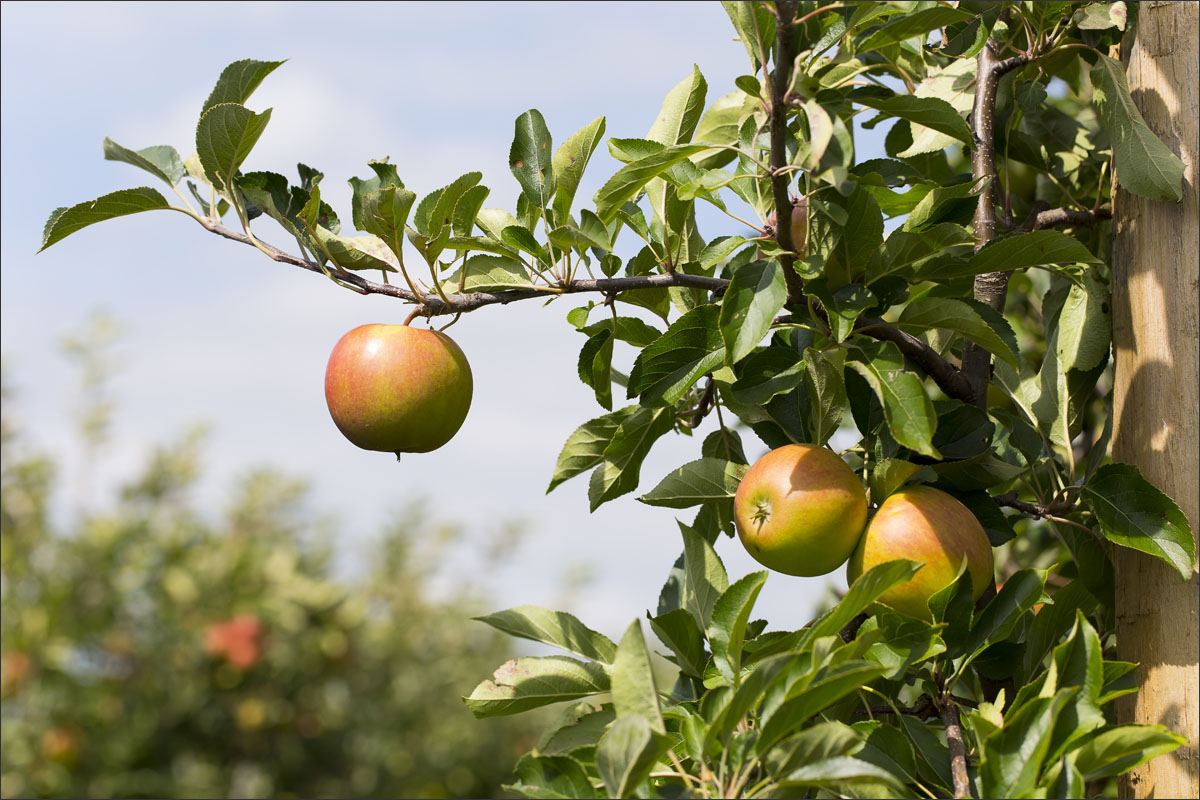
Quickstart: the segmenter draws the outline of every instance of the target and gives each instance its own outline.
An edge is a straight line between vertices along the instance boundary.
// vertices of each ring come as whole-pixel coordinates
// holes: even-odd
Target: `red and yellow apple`
[[[210,625],[205,632],[205,648],[210,654],[221,657],[239,669],[248,669],[256,664],[261,658],[263,626],[254,614],[239,614],[226,622]]]
[[[816,445],[792,444],[772,450],[757,461],[742,479],[734,499],[734,517],[740,540],[752,557],[768,568],[791,575],[812,576],[826,574],[844,563],[856,546],[866,521],[867,499],[862,483],[846,463],[832,451]]]
[[[352,329],[339,340],[329,359],[325,379],[325,393],[330,414],[342,434],[359,448],[394,453],[432,451],[447,443],[461,427],[470,408],[473,386],[470,368],[464,353],[450,337],[440,332],[401,325],[369,324]]]
[[[869,569],[887,561],[906,559],[922,562],[923,566],[909,580],[890,589],[879,597],[879,602],[911,617],[929,618],[928,600],[936,593],[956,580],[964,557],[971,577],[974,599],[978,601],[993,580],[994,563],[990,543],[979,521],[967,507],[949,494],[928,486],[906,486],[885,499],[868,525],[848,564],[848,579],[851,584]]]

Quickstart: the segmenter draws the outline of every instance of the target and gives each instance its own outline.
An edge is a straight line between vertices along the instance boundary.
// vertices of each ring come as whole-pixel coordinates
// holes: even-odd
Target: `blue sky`
[[[513,208],[517,187],[505,164],[515,117],[532,106],[542,111],[557,143],[598,115],[607,116],[607,136],[644,136],[668,90],[698,66],[709,82],[709,101],[733,89],[733,79],[751,69],[719,3],[194,4],[172,3],[3,4],[1,81],[3,98],[0,332],[21,415],[40,446],[78,467],[72,424],[74,375],[58,353],[61,336],[80,329],[93,310],[103,310],[122,323],[113,447],[96,467],[102,489],[127,479],[153,446],[177,437],[195,422],[210,424],[199,505],[219,503],[237,477],[256,465],[275,465],[312,482],[315,510],[335,514],[351,548],[422,496],[435,516],[467,524],[478,543],[505,520],[526,520],[530,528],[506,566],[491,575],[466,546],[444,568],[442,586],[487,586],[497,608],[526,603],[554,606],[564,591],[558,569],[585,562],[595,577],[572,591],[570,610],[613,636],[655,603],[659,587],[682,545],[670,510],[649,508],[627,497],[587,513],[586,475],[543,495],[559,448],[575,426],[603,412],[574,372],[581,337],[564,322],[571,301],[487,308],[466,317],[450,330],[472,362],[476,385],[472,410],[458,438],[435,453],[395,459],[349,446],[330,422],[321,390],[325,360],[340,335],[360,323],[402,321],[408,308],[389,298],[357,296],[316,275],[271,262],[255,250],[211,235],[180,214],[143,213],[86,229],[35,257],[49,211],[154,179],[131,167],[101,159],[105,135],[132,149],[165,143],[190,154],[197,112],[224,64],[243,58],[290,61],[270,76],[247,104],[257,111],[273,106],[273,119],[245,167],[293,174],[297,160],[324,170],[323,195],[348,219],[348,177],[368,175],[367,159],[390,156],[409,188],[422,195],[476,168],[493,191],[485,205]],[[826,581],[772,575],[758,609],[776,628],[802,625]],[[642,467],[643,489],[699,453],[699,439],[666,437]],[[733,578],[758,567],[735,541],[722,539],[717,546]],[[601,147],[577,196],[588,198],[617,165]],[[732,219],[702,219],[705,238],[742,231]],[[271,222],[255,228],[269,242],[287,244]],[[752,459],[766,449],[749,433],[745,440]]]

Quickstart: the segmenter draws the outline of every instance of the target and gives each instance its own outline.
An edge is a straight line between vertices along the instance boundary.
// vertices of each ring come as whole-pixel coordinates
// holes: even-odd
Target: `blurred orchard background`
[[[364,298],[203,231],[181,215],[139,215],[97,226],[35,256],[49,211],[143,182],[143,173],[100,156],[104,136],[135,149],[164,143],[190,154],[196,116],[223,66],[240,58],[289,59],[251,98],[250,107],[275,112],[247,168],[292,173],[300,160],[325,172],[324,197],[347,217],[348,177],[368,174],[367,160],[389,156],[409,188],[422,195],[476,168],[493,191],[485,205],[513,208],[518,190],[506,162],[515,117],[532,106],[542,111],[557,142],[603,113],[609,136],[644,136],[666,92],[697,65],[710,82],[710,103],[749,68],[719,3],[179,4],[4,3],[2,7],[2,332],[4,364],[2,501],[3,796],[488,796],[497,794],[540,720],[476,722],[459,700],[506,658],[543,651],[503,641],[470,616],[525,603],[568,610],[614,638],[649,606],[682,545],[671,511],[625,499],[588,514],[584,479],[545,493],[557,453],[575,427],[599,413],[592,392],[574,377],[581,338],[564,320],[572,300],[489,308],[463,318],[451,331],[471,360],[476,385],[472,411],[456,439],[437,452],[396,459],[347,444],[328,418],[322,390],[325,362],[336,339],[356,324],[403,321],[407,309],[387,298]],[[802,626],[835,583],[773,575],[758,608],[780,628]],[[699,451],[698,438],[667,437],[642,467],[643,490]],[[579,195],[589,198],[618,164],[599,151]],[[735,541],[717,543],[734,577],[756,567]],[[700,221],[706,236],[742,232],[722,216]],[[271,222],[256,225],[267,242],[286,243]]]

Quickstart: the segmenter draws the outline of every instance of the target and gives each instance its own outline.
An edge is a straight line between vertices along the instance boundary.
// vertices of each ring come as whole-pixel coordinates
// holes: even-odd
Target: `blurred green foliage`
[[[57,514],[58,465],[30,449],[6,392],[0,474],[2,601],[2,792],[4,796],[206,797],[227,796],[495,796],[519,754],[532,747],[539,720],[475,721],[459,697],[509,653],[500,635],[468,618],[482,607],[483,597],[431,601],[430,579],[455,527],[435,524],[417,507],[399,515],[394,525],[372,541],[362,570],[350,577],[335,565],[334,526],[310,515],[303,484],[264,470],[242,479],[223,513],[198,512],[188,498],[198,474],[198,434],[157,451],[102,512]],[[81,415],[83,436],[97,431],[95,407]]]

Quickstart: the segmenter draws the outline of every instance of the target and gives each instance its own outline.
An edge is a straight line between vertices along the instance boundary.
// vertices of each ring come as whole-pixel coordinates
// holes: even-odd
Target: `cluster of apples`
[[[868,524],[868,500],[861,481],[843,460],[825,447],[795,443],[772,450],[756,462],[742,479],[735,497],[735,524],[741,541],[753,558],[774,571],[800,576],[815,576],[829,573],[848,560],[848,580],[852,585],[864,572],[881,563],[898,559],[910,559],[924,564],[911,579],[881,594],[879,602],[912,617],[927,617],[930,597],[956,580],[964,557],[971,576],[974,597],[977,601],[993,580],[993,557],[989,540],[973,513],[954,497],[937,489],[919,485],[905,487],[885,498]]]
[[[848,561],[848,579],[852,583],[869,568],[900,557],[924,563],[913,577],[882,595],[879,602],[910,616],[927,617],[929,597],[954,581],[965,558],[977,600],[993,581],[993,558],[989,540],[972,512],[949,494],[927,486],[906,486],[885,499],[868,524],[868,500],[860,479],[833,451],[816,445],[792,444],[773,450],[754,463],[741,482],[735,498],[735,521],[741,542],[756,560],[775,571],[798,576],[823,576]],[[469,363],[459,346],[442,332],[388,324],[367,324],[351,330],[336,344],[326,368],[325,389],[329,411],[341,434],[362,449],[395,453],[433,451],[448,442],[461,428],[470,407],[473,385]]]

